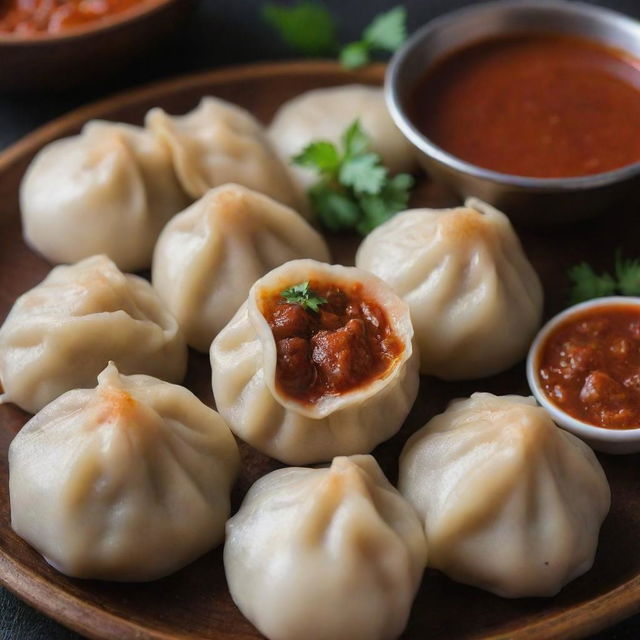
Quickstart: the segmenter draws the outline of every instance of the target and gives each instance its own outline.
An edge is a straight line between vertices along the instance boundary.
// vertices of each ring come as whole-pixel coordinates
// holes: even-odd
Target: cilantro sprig
[[[263,17],[279,34],[282,40],[291,48],[305,55],[312,56],[334,55],[339,48],[334,20],[328,9],[321,4],[310,0],[304,0],[291,7],[286,7],[271,3],[263,5]]]
[[[300,305],[303,309],[312,311],[318,313],[320,305],[325,304],[328,300],[316,294],[310,287],[309,281],[305,281],[292,286],[282,291],[280,296],[290,303]]]
[[[293,49],[305,55],[337,57],[345,68],[354,69],[369,63],[376,53],[392,53],[406,40],[406,11],[404,7],[399,6],[377,16],[373,20],[364,30],[360,40],[352,42],[341,48],[336,35],[337,31],[334,19],[329,11],[323,4],[310,0],[303,0],[292,6],[287,7],[272,3],[266,3],[263,8],[264,19],[278,32],[282,40]]]
[[[572,304],[599,297],[614,295],[640,296],[640,259],[624,259],[620,250],[616,250],[613,276],[610,272],[597,273],[588,263],[583,262],[570,268],[567,273],[570,283],[569,299]]]
[[[407,174],[400,174],[390,177],[378,154],[370,151],[370,140],[357,119],[344,132],[341,139],[341,149],[329,141],[314,141],[292,159],[293,164],[313,169],[320,179],[308,191],[312,207],[322,224],[333,232],[353,230],[365,235],[400,211],[406,208],[414,178]]]
[[[384,13],[378,15],[364,31],[361,40],[345,45],[340,54],[340,62],[346,69],[354,69],[368,64],[371,60],[372,54],[378,51],[392,53],[396,51],[406,39],[407,34],[406,25],[406,9],[400,5]]]

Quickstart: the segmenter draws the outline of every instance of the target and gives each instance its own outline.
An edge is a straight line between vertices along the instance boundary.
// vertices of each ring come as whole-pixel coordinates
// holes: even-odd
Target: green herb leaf
[[[575,266],[568,270],[567,274],[570,281],[570,302],[575,303],[595,298],[612,295],[635,296],[640,296],[640,259],[624,259],[619,248],[615,253],[614,270],[614,277],[607,272],[599,274],[588,264],[584,262]]]
[[[352,187],[356,194],[378,194],[385,182],[387,171],[381,164],[380,155],[370,152],[358,155],[345,157],[341,165],[339,172],[339,179],[342,184],[347,187]]]
[[[280,295],[288,302],[294,304],[298,304],[306,310],[309,309],[317,313],[319,310],[319,306],[327,302],[326,299],[316,294],[309,286],[309,280],[292,286],[282,291]]]
[[[570,301],[573,304],[594,298],[616,294],[616,283],[612,276],[608,273],[597,274],[590,265],[584,262],[569,269],[567,273],[570,281]]]
[[[370,46],[365,41],[357,41],[347,44],[341,51],[339,55],[339,59],[342,66],[347,69],[355,69],[364,66],[370,62]]]
[[[359,154],[364,153],[368,150],[370,143],[369,138],[365,132],[359,120],[357,119],[346,129],[341,138],[342,143],[345,150],[345,155],[353,156]]]
[[[346,69],[354,69],[368,64],[374,51],[394,52],[405,41],[407,33],[406,26],[406,11],[404,7],[398,6],[385,13],[378,15],[364,31],[360,41],[353,42],[345,46],[340,53],[340,62]]]
[[[282,40],[293,49],[305,55],[314,56],[334,56],[339,49],[336,33],[335,22],[327,8],[323,4],[309,0],[303,0],[292,6],[288,7],[272,3],[266,3],[263,8],[264,20],[278,32]],[[406,39],[406,10],[400,5],[378,16],[364,29],[361,40],[346,44],[339,53],[340,62],[346,69],[354,69],[368,64],[374,51],[394,52]]]
[[[293,49],[306,55],[315,56],[333,56],[338,48],[334,20],[326,7],[319,3],[309,0],[305,0],[291,7],[284,7],[268,2],[263,8],[263,15],[265,19],[279,34],[282,40]]]
[[[636,296],[640,295],[640,260],[635,259],[623,259],[621,250],[617,250],[615,260],[615,273],[617,281],[617,287],[623,295],[632,296]]]
[[[361,214],[358,204],[352,196],[341,192],[328,183],[323,182],[316,185],[309,190],[309,194],[313,210],[317,213],[321,223],[332,232],[339,232],[352,229],[356,226]]]
[[[363,195],[360,199],[360,205],[364,213],[363,219],[359,221],[357,228],[358,232],[364,235],[385,222],[398,212],[407,208],[409,197],[409,191],[414,182],[412,176],[405,174],[398,174],[388,181],[377,196]]]
[[[336,147],[332,143],[325,141],[318,141],[310,144],[299,154],[292,158],[292,162],[297,165],[315,169],[322,173],[336,174],[339,169],[341,160],[340,155]]]
[[[403,6],[398,6],[385,13],[378,15],[366,29],[363,34],[363,40],[371,46],[371,48],[393,52],[406,40],[406,10]]]
[[[369,150],[369,138],[357,119],[346,129],[341,137],[342,150],[327,141],[317,141],[310,144],[299,154],[291,159],[295,164],[314,169],[319,175],[319,181],[308,190],[312,208],[324,226],[335,233],[354,229],[364,235],[407,206],[410,190],[413,185],[413,178],[407,173],[389,177],[379,155]]]

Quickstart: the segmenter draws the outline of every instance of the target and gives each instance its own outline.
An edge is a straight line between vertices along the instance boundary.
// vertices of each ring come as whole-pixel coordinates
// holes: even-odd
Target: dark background
[[[61,94],[0,95],[0,150],[47,121],[83,104],[138,85],[187,72],[208,69],[219,66],[248,62],[290,58],[294,55],[262,21],[260,11],[264,0],[199,0],[186,24],[171,40],[162,43],[160,47],[128,65],[126,72],[96,86],[88,86]],[[0,640],[75,640],[81,638],[33,610],[0,587]],[[345,42],[357,39],[363,28],[376,14],[397,4],[395,0],[324,0],[338,21],[340,41]],[[478,3],[467,0],[410,0],[403,3],[408,11],[410,32],[430,19],[458,7]],[[599,640],[640,640],[640,614],[592,638]],[[640,19],[640,0],[602,0],[589,3],[612,8]],[[291,4],[285,0],[273,0],[281,4]]]

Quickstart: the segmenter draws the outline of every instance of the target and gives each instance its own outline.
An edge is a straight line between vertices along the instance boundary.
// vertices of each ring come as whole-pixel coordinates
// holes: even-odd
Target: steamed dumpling
[[[152,275],[153,284],[170,311],[177,319],[190,345],[201,351],[208,351],[214,337],[227,323],[244,301],[254,282],[273,268],[295,258],[309,257],[322,261],[330,261],[329,251],[322,237],[293,210],[264,195],[238,185],[228,184],[212,190],[183,212],[172,219],[160,236],[154,255]]]
[[[73,265],[55,267],[42,282],[18,298],[0,330],[0,379],[4,392],[0,397],[0,402],[13,402],[25,410],[34,413],[61,394],[72,389],[92,386],[99,372],[113,359],[124,373],[145,373],[173,382],[180,382],[186,373],[187,351],[185,342],[176,320],[166,309],[151,285],[140,277],[121,273],[113,262],[104,256],[93,256]]]
[[[417,354],[412,345],[413,332],[407,306],[378,278],[357,269],[306,260],[294,260],[274,269],[254,284],[246,301],[211,344],[212,385],[217,407],[236,435],[260,451],[289,464],[306,464],[330,460],[335,456],[367,453],[399,430],[415,399],[419,383]],[[305,283],[328,288],[328,306],[306,311],[296,303],[286,304],[280,292],[296,285],[304,287]],[[267,309],[273,309],[274,330],[264,315]],[[314,327],[319,321],[325,328],[313,334]]]
[[[506,597],[554,596],[564,585],[592,568],[600,527],[610,507],[610,491],[605,475],[592,450],[578,438],[556,426],[546,411],[531,398],[475,393],[469,399],[453,401],[445,412],[435,417],[409,439],[400,458],[399,489],[415,508],[425,525],[429,552],[429,565],[442,571],[455,580],[482,588]]]
[[[397,638],[407,623],[413,599],[419,586],[428,553],[421,525],[413,510],[385,478],[373,457],[360,455],[335,458],[330,467],[321,469],[289,468],[275,471],[257,481],[250,490],[237,514],[228,521],[224,557],[227,580],[232,597],[244,615],[270,640],[382,640]]]
[[[269,128],[269,135],[275,147],[285,162],[289,163],[291,158],[299,153],[312,141],[325,140],[338,144],[343,133],[354,120],[359,119],[372,144],[372,149],[379,154],[391,174],[415,171],[417,164],[412,146],[395,125],[386,107],[383,90],[375,87],[356,84],[311,90],[302,94],[283,104],[276,114]],[[315,173],[299,167],[290,167],[300,187],[307,188],[315,181]]]
[[[9,453],[11,520],[13,529],[60,571],[73,577],[128,581],[144,581],[159,578],[176,571],[221,542],[230,509],[229,493],[239,468],[239,454],[233,436],[218,414],[200,402],[189,390],[145,375],[121,376],[112,362],[99,376],[97,388],[72,390],[62,395],[33,417],[11,442]]]
[[[541,321],[543,302],[543,292],[538,276],[529,262],[507,217],[485,203],[471,197],[461,208],[439,210],[417,209],[401,213],[377,228],[362,242],[356,257],[356,265],[377,275],[390,285],[409,305],[420,353],[422,373],[435,375],[446,380],[471,379],[492,375],[512,366],[524,357]]]
[[[128,125],[96,121],[87,124],[79,135],[50,143],[33,160],[21,184],[20,199],[24,237],[27,243],[53,263],[75,262],[95,254],[105,253],[123,270],[133,271],[148,268],[157,236],[169,218],[187,205],[189,200],[174,175],[169,148],[161,141],[143,129]]]
[[[201,197],[211,188],[230,182],[237,183],[265,194],[283,203],[296,208],[300,203],[286,168],[268,142],[265,130],[249,112],[228,102],[212,97],[205,97],[195,109],[183,116],[172,116],[159,108],[154,108],[147,114],[145,122],[148,129],[169,145],[178,179],[185,190],[194,199]]]

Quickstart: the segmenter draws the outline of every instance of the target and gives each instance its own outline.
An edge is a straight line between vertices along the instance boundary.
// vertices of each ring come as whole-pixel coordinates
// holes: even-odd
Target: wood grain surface
[[[261,636],[234,606],[226,587],[220,547],[172,576],[149,584],[123,584],[69,579],[49,567],[38,554],[10,530],[7,451],[11,440],[29,416],[11,405],[0,406],[0,581],[24,600],[87,637],[126,640],[249,639]],[[426,571],[404,638],[581,638],[640,610],[640,456],[599,456],[613,489],[612,509],[604,524],[594,569],[567,586],[556,598],[507,600],[451,581],[436,571]],[[216,95],[248,108],[266,124],[282,101],[311,88],[359,81],[374,84],[382,82],[383,68],[376,65],[360,72],[343,72],[334,63],[304,62],[239,67],[185,77],[132,92],[81,109],[43,127],[0,155],[0,319],[5,317],[17,296],[39,282],[51,267],[22,243],[18,205],[19,182],[32,156],[48,141],[77,132],[88,118],[103,118],[140,124],[147,109],[159,105],[176,114],[194,107],[202,95]],[[585,258],[598,267],[610,269],[617,246],[637,257],[638,202],[630,202],[591,222],[547,231],[518,229],[526,250],[546,287],[546,317],[566,306],[565,268]],[[478,391],[529,394],[522,364],[498,376],[473,382],[447,383],[424,377],[418,400],[400,432],[373,452],[392,482],[396,480],[398,455],[407,437],[435,414],[442,411],[450,399]],[[233,510],[237,508],[246,490],[259,477],[281,465],[240,442],[244,470],[233,492]],[[213,407],[208,357],[192,352],[186,384],[205,402]],[[412,204],[435,207],[456,204],[456,199],[421,175]],[[358,238],[328,238],[336,261],[352,265]]]

